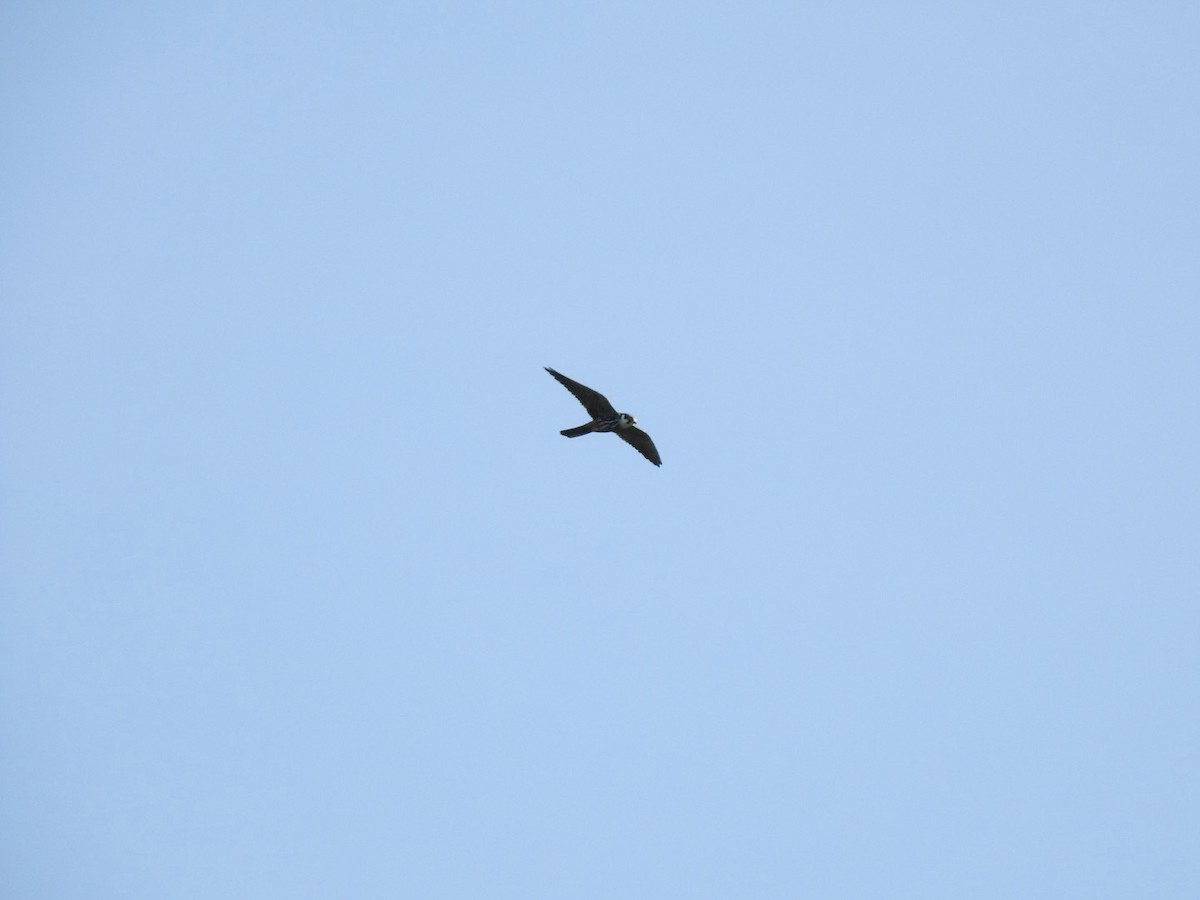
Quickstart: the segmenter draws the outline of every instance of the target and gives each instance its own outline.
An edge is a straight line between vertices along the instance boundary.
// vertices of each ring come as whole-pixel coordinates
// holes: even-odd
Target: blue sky
[[[0,13],[0,478],[0,728],[0,866],[12,897],[576,897],[1195,897],[1200,889],[1200,465],[1200,125],[1200,14],[1193,3],[439,4],[205,3],[7,4]],[[560,438],[585,416],[543,365],[600,389],[652,433],[665,462],[658,470],[613,437]]]

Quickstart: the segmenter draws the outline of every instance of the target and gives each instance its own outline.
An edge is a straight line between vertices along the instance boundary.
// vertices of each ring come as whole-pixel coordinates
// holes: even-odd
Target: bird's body
[[[589,433],[613,432],[636,449],[656,466],[661,466],[661,458],[649,435],[636,426],[636,419],[631,415],[618,412],[603,395],[547,367],[546,371],[568,390],[585,408],[592,417],[592,421],[578,427],[562,430],[561,434],[572,439]]]

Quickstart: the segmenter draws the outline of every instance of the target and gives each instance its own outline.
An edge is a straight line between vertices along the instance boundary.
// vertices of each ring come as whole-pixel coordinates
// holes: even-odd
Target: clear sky
[[[1200,7],[1193,2],[281,3],[5,3],[0,10],[0,862],[6,898],[112,898],[1197,898],[1200,889]],[[612,436],[559,437],[587,416],[544,365],[604,392],[656,439],[661,470]]]

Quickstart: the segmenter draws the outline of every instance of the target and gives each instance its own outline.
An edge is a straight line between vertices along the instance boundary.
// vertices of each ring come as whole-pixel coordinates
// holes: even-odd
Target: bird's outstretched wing
[[[661,466],[661,458],[652,440],[648,434],[635,426],[629,426],[625,428],[619,428],[615,430],[616,434],[636,449],[646,458],[656,466]]]
[[[594,419],[607,418],[615,418],[617,413],[613,406],[603,395],[589,388],[562,375],[549,367],[544,368],[577,399]]]

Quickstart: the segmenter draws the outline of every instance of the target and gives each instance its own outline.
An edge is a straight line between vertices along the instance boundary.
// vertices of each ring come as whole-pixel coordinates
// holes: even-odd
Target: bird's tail
[[[592,432],[592,424],[588,423],[577,427],[564,430],[560,432],[563,436],[570,438],[578,437]]]

